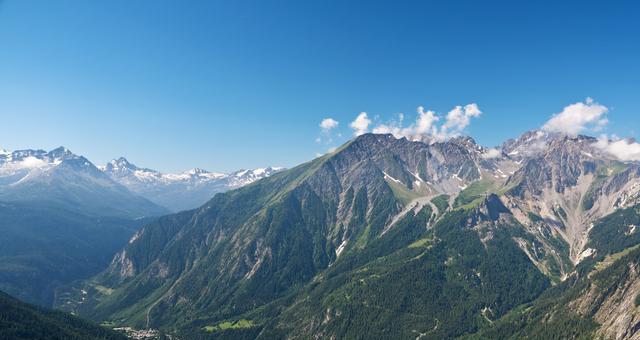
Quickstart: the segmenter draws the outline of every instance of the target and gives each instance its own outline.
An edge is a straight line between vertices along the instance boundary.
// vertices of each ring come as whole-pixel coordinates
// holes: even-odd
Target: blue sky
[[[529,1],[482,2],[478,1],[314,1],[65,1],[36,1],[0,0],[0,146],[9,149],[65,146],[99,164],[122,154],[139,165],[173,172],[196,166],[219,172],[270,165],[291,166],[310,159],[353,136],[348,124],[362,111],[377,124],[387,123],[403,112],[407,123],[415,119],[418,105],[444,115],[455,106],[476,103],[483,114],[463,130],[488,147],[542,125],[554,114],[589,97],[608,108],[608,121],[604,133],[637,137],[640,93],[640,24],[636,17],[640,7],[632,1]],[[330,117],[339,122],[330,144],[320,130],[320,120]]]

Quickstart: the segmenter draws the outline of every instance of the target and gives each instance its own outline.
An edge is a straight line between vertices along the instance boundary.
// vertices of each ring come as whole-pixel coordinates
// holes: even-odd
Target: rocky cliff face
[[[621,272],[610,280],[604,288],[599,281],[591,283],[582,296],[572,302],[570,307],[580,314],[591,318],[600,324],[595,334],[600,337],[608,339],[632,339],[640,337],[640,310],[637,299],[640,294],[640,263],[632,261],[621,266]]]
[[[563,240],[568,243],[571,261],[576,263],[580,262],[592,223],[619,208],[634,203],[638,193],[637,164],[624,164],[609,158],[593,145],[596,140],[590,137],[580,136],[573,138],[565,136],[545,139],[546,148],[536,152],[535,156],[522,159],[522,167],[509,178],[506,184],[508,189],[504,198],[506,203],[522,223],[526,224],[534,213],[551,233],[561,235]]]
[[[524,160],[523,167],[507,182],[516,186],[509,192],[515,196],[536,195],[541,195],[546,189],[561,194],[570,188],[576,186],[581,177],[595,174],[597,160],[594,155],[597,151],[592,145],[596,140],[590,137],[581,136],[574,138],[564,137],[551,140],[543,151],[539,151],[538,155]]]

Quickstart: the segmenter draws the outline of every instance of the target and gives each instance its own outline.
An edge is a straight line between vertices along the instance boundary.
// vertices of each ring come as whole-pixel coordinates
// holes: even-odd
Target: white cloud
[[[464,106],[457,106],[446,115],[444,122],[438,125],[441,119],[433,110],[426,110],[421,105],[417,110],[418,115],[415,122],[405,128],[403,124],[404,115],[400,114],[398,119],[387,124],[380,124],[373,129],[373,133],[388,133],[393,134],[396,138],[400,138],[404,137],[410,140],[430,142],[439,141],[443,141],[451,137],[459,136],[470,123],[472,118],[480,116],[481,112],[476,104],[471,104]]]
[[[437,140],[441,141],[451,137],[459,136],[470,123],[472,118],[480,116],[482,112],[479,109],[478,105],[474,103],[463,106],[457,106],[448,113],[446,117],[446,122],[440,127],[440,131],[436,136]]]
[[[559,132],[574,136],[588,129],[596,131],[601,130],[608,122],[606,115],[608,112],[608,108],[596,102],[591,98],[587,98],[584,102],[580,102],[572,104],[564,108],[562,112],[556,114],[548,121],[543,125],[543,130],[551,132]]]
[[[434,111],[429,110],[425,111],[424,107],[420,106],[417,108],[418,114],[414,130],[415,135],[423,135],[432,134],[435,128],[434,124],[439,120]]]
[[[323,132],[328,132],[333,129],[337,127],[339,124],[340,123],[332,118],[324,118],[319,125]]]
[[[502,154],[503,153],[499,150],[495,148],[490,148],[492,149],[485,150],[487,151],[480,156],[484,159],[490,159],[499,158]]]
[[[380,134],[393,134],[396,138],[400,138],[404,137],[410,140],[423,140],[425,136],[433,136],[437,131],[435,124],[439,119],[433,111],[425,111],[422,106],[417,108],[418,115],[415,122],[407,127],[403,127],[404,114],[398,114],[398,120],[385,124],[380,124],[373,129],[373,133]]]
[[[4,165],[5,168],[9,170],[35,169],[46,169],[53,166],[57,165],[57,163],[50,163],[45,160],[40,159],[32,156],[28,156],[21,160],[20,161],[10,162]]]
[[[320,130],[321,128],[320,135],[314,140],[318,144],[325,144],[325,145],[333,143],[334,135],[335,135],[334,130],[339,126],[339,122],[335,119],[328,117],[330,118],[324,118],[319,124]],[[338,137],[342,135],[338,133]]]
[[[470,124],[470,117],[477,117],[481,115],[481,112],[476,104],[469,104],[463,107],[457,106],[447,114],[447,120],[444,126],[448,129],[461,130]]]
[[[32,156],[30,156],[25,158],[20,162],[20,167],[25,168],[40,168],[49,164],[45,161]]]
[[[640,143],[634,141],[629,139],[621,139],[614,137],[613,139],[609,139],[606,135],[602,135],[595,144],[596,148],[597,147],[618,159],[622,161],[640,161]]]
[[[351,122],[350,126],[354,131],[354,135],[357,136],[367,133],[370,125],[372,121],[369,119],[366,112],[361,112],[353,122]]]

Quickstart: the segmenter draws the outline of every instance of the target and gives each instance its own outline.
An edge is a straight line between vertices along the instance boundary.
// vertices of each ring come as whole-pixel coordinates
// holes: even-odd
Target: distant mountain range
[[[242,170],[227,174],[210,172],[196,168],[177,174],[164,174],[148,168],[140,168],[123,157],[114,160],[99,168],[115,181],[123,185],[131,191],[144,197],[157,204],[173,211],[178,211],[192,209],[200,206],[213,197],[214,194],[237,188],[269,176],[284,168],[272,167],[262,168],[251,170]]]
[[[96,320],[140,328],[154,328],[186,338],[383,338],[432,339],[455,338],[489,339],[500,338],[607,338],[630,339],[640,335],[640,286],[637,279],[640,266],[640,163],[620,161],[597,146],[595,138],[531,131],[494,149],[484,148],[467,136],[429,144],[386,135],[366,134],[355,138],[333,152],[309,162],[214,197],[198,209],[162,217],[139,230],[102,273],[65,291],[56,301],[56,306]]]
[[[137,195],[133,194],[123,186],[114,181],[85,158],[74,154],[63,146],[48,152],[41,150],[22,150],[10,152],[4,151],[0,152],[0,201],[11,202],[47,202],[47,204],[61,204],[79,212],[92,214],[135,218],[166,213],[167,210]]]
[[[63,146],[50,151],[36,150],[0,151],[0,289],[25,301],[50,306],[54,300],[56,288],[76,280],[86,278],[97,273],[106,267],[113,256],[143,224],[161,215],[169,213],[169,209],[194,208],[209,199],[217,192],[240,186],[257,178],[269,175],[276,170],[270,169],[240,172],[229,175],[217,175],[198,170],[179,175],[164,175],[146,169],[136,170],[125,160],[109,163],[102,171],[83,156],[76,155]],[[127,164],[127,168],[115,168],[119,164]]]

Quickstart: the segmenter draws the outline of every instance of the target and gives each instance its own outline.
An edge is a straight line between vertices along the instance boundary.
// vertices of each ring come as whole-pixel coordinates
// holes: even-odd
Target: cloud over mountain
[[[399,119],[386,124],[379,124],[373,129],[373,133],[389,133],[398,138],[404,137],[410,140],[430,142],[439,141],[443,141],[449,138],[461,135],[465,128],[469,126],[471,122],[471,118],[479,117],[482,113],[477,104],[473,103],[463,106],[457,106],[447,113],[442,123],[438,125],[441,119],[434,110],[426,110],[421,106],[417,108],[417,116],[415,122],[406,127],[403,126],[404,115],[399,115]]]
[[[361,135],[368,132],[369,126],[372,122],[368,117],[367,113],[365,112],[361,112],[356,118],[353,122],[351,122],[350,126],[354,131],[354,135],[357,136]]]
[[[486,159],[492,159],[501,157],[502,153],[499,149],[493,148],[489,149],[485,152],[486,153],[481,154],[481,158]]]
[[[592,130],[596,131],[602,129],[608,122],[606,116],[608,112],[608,108],[596,102],[592,98],[588,98],[583,102],[575,103],[565,107],[560,113],[554,114],[550,120],[545,123],[542,129],[549,132],[557,132],[575,136],[586,130]]]
[[[614,137],[613,139],[609,139],[606,135],[602,135],[595,144],[595,146],[622,161],[640,161],[640,144],[634,140],[630,139],[621,139]]]

